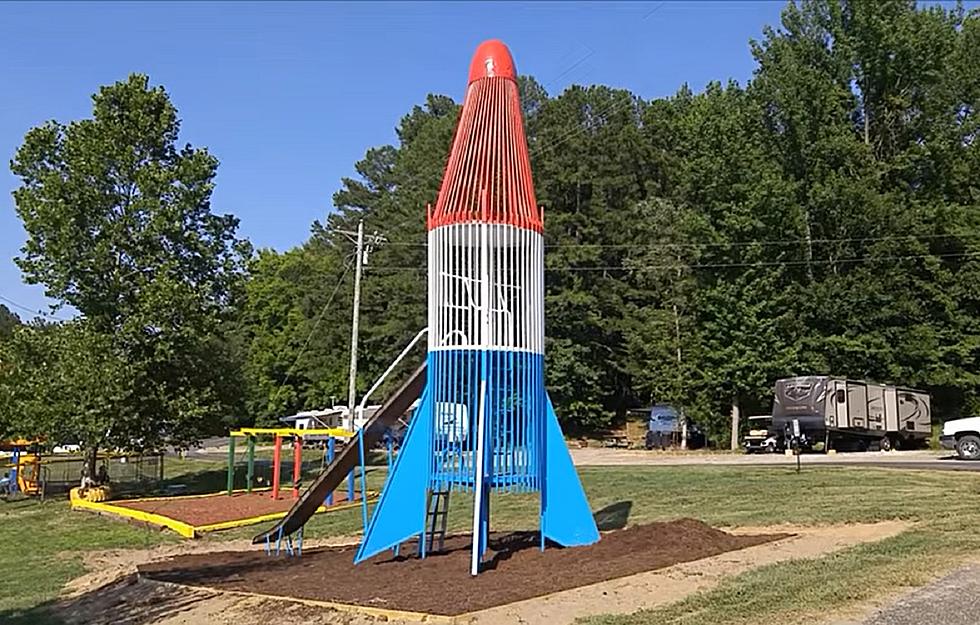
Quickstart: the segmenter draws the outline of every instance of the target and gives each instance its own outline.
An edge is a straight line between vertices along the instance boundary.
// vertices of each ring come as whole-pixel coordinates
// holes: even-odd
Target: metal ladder
[[[430,491],[427,512],[426,529],[428,552],[443,551],[446,533],[450,490]]]

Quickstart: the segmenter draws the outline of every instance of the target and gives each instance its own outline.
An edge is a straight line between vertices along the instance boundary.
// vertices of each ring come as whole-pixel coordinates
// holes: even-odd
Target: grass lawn
[[[589,625],[636,625],[643,623],[688,625],[805,622],[833,607],[842,609],[874,597],[880,590],[920,584],[980,548],[974,529],[980,521],[980,475],[950,472],[912,472],[888,469],[812,467],[798,475],[790,469],[761,467],[588,467],[580,472],[595,511],[614,504],[628,508],[630,524],[692,516],[722,526],[768,525],[781,523],[818,524],[904,519],[915,523],[914,528],[892,539],[850,549],[818,559],[793,561],[767,566],[729,579],[719,587],[658,610],[590,619]],[[0,585],[0,623],[53,623],[44,608],[70,579],[83,573],[82,552],[121,548],[147,548],[180,538],[68,509],[66,501],[0,503],[0,560],[4,565],[4,583]],[[225,474],[223,460],[166,460],[167,481],[186,484],[192,492],[223,489]],[[494,529],[537,528],[537,502],[530,496],[496,495],[492,503]],[[360,509],[315,516],[308,526],[307,538],[359,533]],[[450,524],[456,531],[469,528],[469,500],[459,495],[451,505]],[[217,541],[250,537],[260,528],[242,528],[206,539]],[[384,478],[384,465],[369,468],[369,488],[379,488]],[[310,475],[316,471],[311,457]]]

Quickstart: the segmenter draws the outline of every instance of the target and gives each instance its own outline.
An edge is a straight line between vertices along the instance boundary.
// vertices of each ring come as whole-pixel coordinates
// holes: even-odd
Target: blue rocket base
[[[433,416],[432,394],[427,386],[417,407],[392,468],[387,477],[379,499],[354,559],[355,564],[416,536],[423,541],[426,516],[426,499],[432,460],[429,434],[432,428]]]
[[[415,537],[419,538],[420,554],[424,557],[426,550],[425,540],[426,506],[433,463],[431,436],[434,415],[433,394],[428,385],[414,414],[400,451],[385,484],[354,560],[358,563]],[[546,398],[544,445],[544,461],[542,465],[540,527],[543,547],[546,539],[563,546],[581,546],[597,542],[600,536],[579,478],[575,470],[550,398]],[[480,541],[480,554],[486,549],[486,529],[489,525],[489,512],[481,522],[482,536],[474,538]],[[485,505],[481,509],[487,511],[490,507]]]
[[[550,399],[547,396],[545,476],[541,500],[541,532],[543,537],[563,546],[581,546],[596,543],[600,537],[596,524],[566,444]]]

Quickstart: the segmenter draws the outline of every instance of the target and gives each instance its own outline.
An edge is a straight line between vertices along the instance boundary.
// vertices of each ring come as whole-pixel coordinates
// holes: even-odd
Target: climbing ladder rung
[[[430,491],[426,528],[428,538],[427,542],[431,550],[436,550],[441,551],[444,547],[444,542],[447,529],[450,490]]]

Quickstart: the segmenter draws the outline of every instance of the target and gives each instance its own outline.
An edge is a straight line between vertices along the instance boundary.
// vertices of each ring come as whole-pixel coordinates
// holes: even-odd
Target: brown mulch
[[[110,504],[162,515],[195,526],[201,526],[270,514],[287,512],[295,502],[290,490],[280,491],[280,499],[272,499],[270,491],[247,493],[236,493],[232,495],[200,496],[179,496],[170,498],[139,501],[114,501]],[[334,505],[347,503],[345,491],[338,490],[334,494]]]
[[[563,548],[552,545],[540,552],[538,533],[526,532],[492,535],[483,573],[474,578],[469,575],[470,536],[448,537],[443,553],[431,555],[422,561],[414,556],[414,546],[403,545],[400,558],[387,552],[354,567],[353,559],[356,547],[333,547],[304,551],[302,557],[268,557],[262,551],[195,554],[139,566],[140,575],[156,580],[228,590],[242,591],[444,615],[456,615],[673,565],[780,539],[788,535],[732,535],[690,518],[670,522],[652,523],[604,533],[598,543],[587,547]]]

